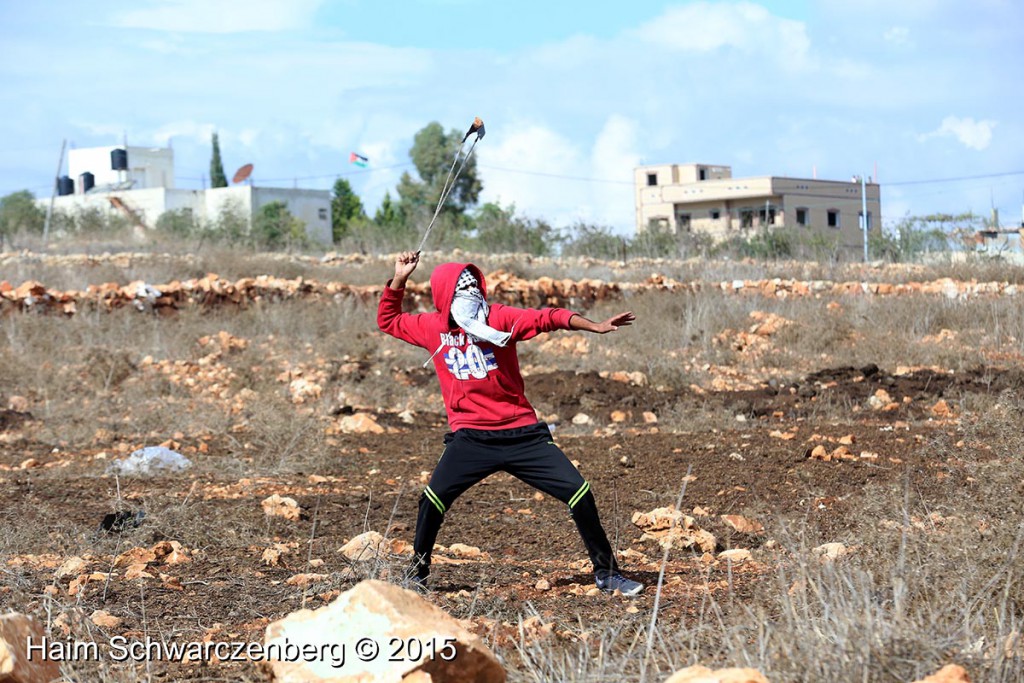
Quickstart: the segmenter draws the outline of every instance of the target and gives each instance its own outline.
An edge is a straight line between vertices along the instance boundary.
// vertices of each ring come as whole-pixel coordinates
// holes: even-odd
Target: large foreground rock
[[[769,683],[766,677],[755,669],[747,668],[726,668],[715,670],[699,665],[694,665],[678,671],[671,676],[665,683]]]
[[[377,580],[361,582],[325,607],[315,610],[299,610],[268,626],[264,641],[265,645],[329,648],[334,644],[335,650],[319,649],[329,654],[318,661],[273,662],[269,665],[276,681],[283,683],[315,683],[322,682],[395,683],[430,680],[434,683],[504,683],[506,673],[493,654],[476,636],[460,626],[454,618],[411,591]],[[344,654],[343,665],[339,666],[331,658]],[[379,648],[379,654],[371,657],[373,644]],[[445,648],[445,642],[453,642],[453,648]],[[442,654],[455,656],[446,662]]]
[[[27,644],[30,637],[34,644],[43,644],[45,640],[45,633],[41,624],[25,615],[14,612],[0,616],[0,683],[47,683],[60,678],[59,662],[52,660],[43,660],[40,655],[33,653],[33,660],[29,660],[27,654]]]
[[[971,679],[966,671],[962,666],[955,664],[945,665],[935,673],[928,676],[915,683],[971,683]]]

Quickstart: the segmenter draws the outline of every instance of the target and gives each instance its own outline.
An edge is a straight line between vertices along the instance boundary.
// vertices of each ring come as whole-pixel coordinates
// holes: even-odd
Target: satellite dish
[[[237,170],[233,177],[232,182],[235,184],[241,183],[249,178],[253,170],[253,164],[249,163],[244,165]]]

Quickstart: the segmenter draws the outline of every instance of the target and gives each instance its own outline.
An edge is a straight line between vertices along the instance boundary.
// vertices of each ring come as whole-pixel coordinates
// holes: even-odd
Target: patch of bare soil
[[[121,620],[99,633],[189,640],[261,640],[266,624],[302,606],[318,607],[370,574],[398,579],[409,558],[399,553],[370,565],[355,565],[336,551],[348,540],[370,528],[411,543],[422,482],[440,453],[443,428],[406,424],[392,416],[380,416],[390,433],[337,436],[336,458],[313,471],[262,473],[250,465],[241,474],[228,436],[204,441],[194,468],[173,476],[116,479],[106,472],[111,444],[98,443],[86,450],[58,451],[32,439],[31,423],[10,411],[0,414],[0,490],[3,528],[11,530],[0,550],[0,607],[54,617],[69,632],[82,633],[79,623],[101,609]],[[697,551],[672,550],[659,617],[668,621],[695,612],[705,590],[745,596],[779,547],[770,541],[776,529],[741,535],[719,517],[737,513],[765,521],[808,520],[821,541],[849,541],[852,515],[874,486],[912,485],[922,500],[957,489],[970,496],[973,481],[956,459],[935,459],[921,444],[954,437],[953,415],[934,413],[936,403],[971,393],[991,393],[1024,387],[1024,373],[983,367],[958,376],[924,369],[897,375],[873,367],[824,369],[787,385],[767,385],[755,391],[695,393],[692,389],[663,390],[590,374],[555,372],[528,377],[528,390],[534,404],[567,420],[582,410],[607,422],[615,410],[627,415],[619,432],[581,435],[555,429],[556,440],[591,483],[607,529],[628,573],[651,586],[656,582],[663,550],[631,523],[632,513],[674,504],[686,473],[690,471],[683,508],[717,537],[717,550],[744,548],[755,552],[753,560],[735,565]],[[450,510],[437,542],[447,547],[459,542],[479,549],[482,555],[466,558],[440,550],[431,599],[499,644],[511,644],[523,605],[529,604],[555,637],[574,643],[610,623],[650,620],[654,589],[635,600],[594,593],[582,545],[563,505],[500,473],[469,490]],[[258,680],[263,674],[249,663],[154,663],[154,670],[177,680],[248,676]],[[664,433],[643,420],[643,411],[693,410],[694,424],[686,432]],[[146,512],[139,525],[111,535],[98,530],[102,518],[116,509]],[[303,513],[296,520],[267,516],[260,502],[273,493],[293,498]],[[858,407],[844,420],[816,419],[815,405],[826,400]],[[717,409],[746,419],[725,430],[701,425],[700,415]],[[165,541],[181,544],[180,563],[146,553]],[[831,450],[844,444],[850,456],[826,462],[808,456],[819,445]],[[869,401],[883,389],[891,400],[873,408]]]

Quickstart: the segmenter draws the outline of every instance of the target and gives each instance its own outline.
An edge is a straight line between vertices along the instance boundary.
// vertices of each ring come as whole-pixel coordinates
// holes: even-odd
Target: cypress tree
[[[215,131],[212,135],[212,156],[210,164],[210,176],[212,188],[227,187],[228,185],[221,158],[218,135]]]

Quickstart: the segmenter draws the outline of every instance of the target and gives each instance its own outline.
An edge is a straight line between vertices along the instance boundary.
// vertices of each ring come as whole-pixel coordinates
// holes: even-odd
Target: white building
[[[863,239],[863,205],[867,205],[867,227],[869,231],[880,225],[880,186],[869,179],[863,186],[859,180],[839,181],[768,176],[734,178],[730,166],[699,164],[661,164],[635,168],[636,227],[639,233],[651,227],[659,227],[675,233],[703,233],[719,241],[738,235],[749,235],[751,231],[786,229],[796,236],[814,233],[828,237],[841,245],[859,249]]]
[[[74,184],[74,193],[55,197],[54,209],[68,213],[90,208],[120,213],[142,227],[153,228],[161,215],[167,211],[190,211],[195,219],[212,225],[225,210],[237,211],[249,220],[265,205],[274,202],[285,203],[289,212],[305,224],[307,236],[314,241],[329,245],[332,241],[331,196],[328,190],[318,190],[257,187],[247,184],[201,190],[175,189],[173,150],[168,148],[130,147],[101,147],[70,150],[68,156],[68,173]],[[125,149],[127,153],[126,169],[118,170],[113,169],[112,152]],[[48,205],[49,198],[39,200],[40,205]]]
[[[79,149],[71,149],[68,154],[68,174],[75,183],[76,194],[84,192],[82,184],[82,175],[89,172],[94,176],[95,186],[99,189],[108,186],[130,183],[133,189],[163,188],[174,189],[174,165],[173,148],[163,148],[109,146]],[[112,155],[116,150],[127,150],[127,170],[113,170]]]

